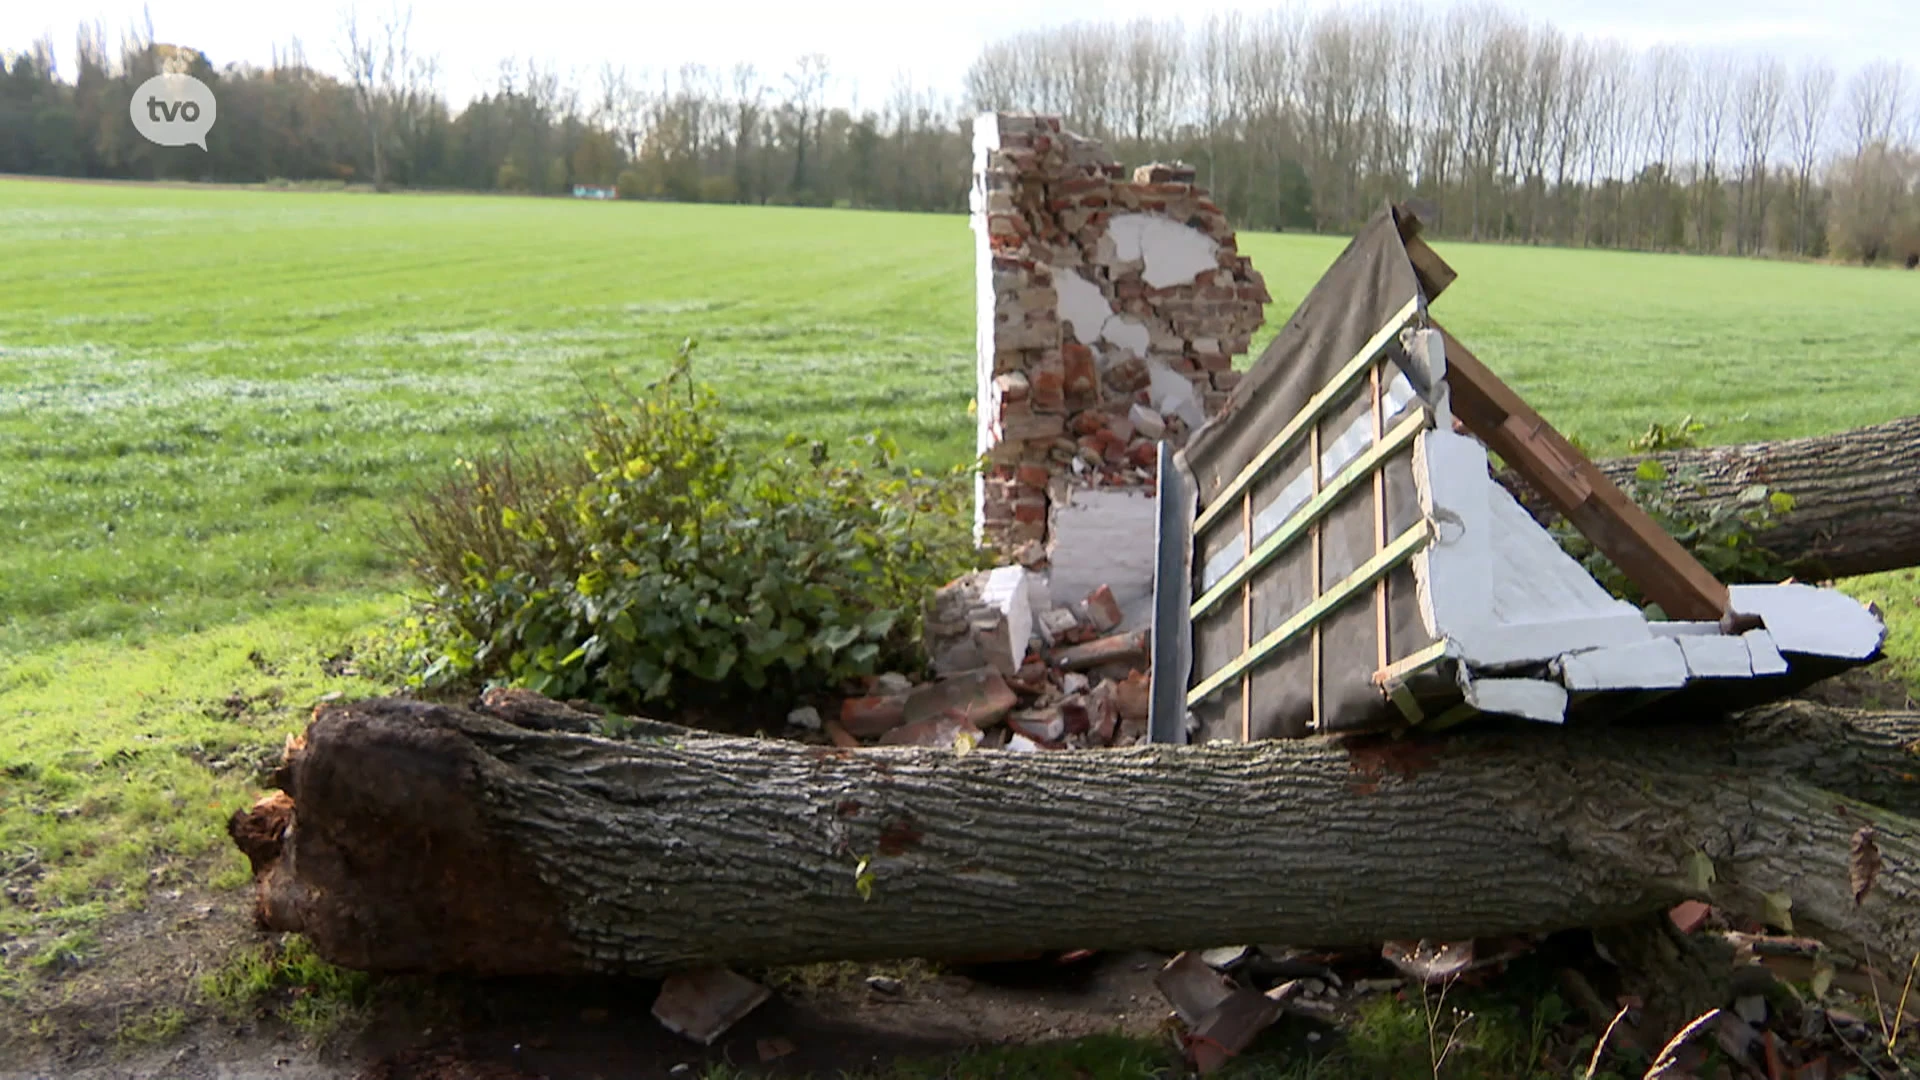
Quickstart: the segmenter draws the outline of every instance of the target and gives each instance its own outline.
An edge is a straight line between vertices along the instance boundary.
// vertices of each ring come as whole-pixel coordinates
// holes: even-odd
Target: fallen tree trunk
[[[1703,492],[1680,496],[1680,503],[1732,500],[1753,483],[1792,495],[1796,507],[1756,539],[1805,580],[1825,580],[1920,565],[1920,417],[1910,417],[1882,424],[1824,436],[1631,456],[1596,463],[1617,485],[1630,490],[1638,463],[1652,456],[1673,471],[1696,470],[1706,485]],[[1552,517],[1551,508],[1510,471],[1499,478],[1539,517]]]
[[[1853,801],[1846,789],[1865,782],[1902,811],[1920,809],[1913,755],[1920,714],[1861,715],[1797,703],[1732,722],[1683,728],[1490,730],[1362,745],[1313,740],[1059,753],[864,751],[688,734],[623,741],[519,726],[467,709],[384,699],[324,708],[279,774],[284,794],[234,816],[229,828],[255,865],[262,924],[307,935],[324,958],[355,969],[489,974],[582,972],[652,974],[712,963],[748,966],[832,960],[1285,941],[1330,945],[1422,936],[1447,939],[1619,923],[1694,897],[1758,915],[1790,897],[1793,925],[1905,956],[1920,946],[1920,824],[1892,808]],[[1863,834],[1877,853],[1878,873],[1856,906],[1851,872]]]

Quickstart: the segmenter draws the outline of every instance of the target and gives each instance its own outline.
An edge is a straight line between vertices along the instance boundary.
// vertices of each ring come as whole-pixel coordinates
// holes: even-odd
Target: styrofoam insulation
[[[1885,642],[1886,628],[1883,622],[1859,602],[1841,592],[1797,583],[1766,585],[1731,585],[1730,602],[1734,612],[1759,616],[1779,651],[1863,661],[1877,653]]]
[[[1556,675],[1569,690],[1586,692],[1637,689],[1672,689],[1684,686],[1689,676],[1689,670],[1680,646],[1674,640],[1656,638],[1632,644],[1595,649],[1560,656],[1552,665]]]
[[[1659,621],[1649,623],[1649,629],[1655,636],[1676,638],[1685,636],[1718,635],[1722,632],[1718,622],[1700,621]]]
[[[1557,724],[1564,721],[1568,697],[1567,689],[1558,683],[1535,679],[1511,678],[1475,678],[1463,676],[1460,681],[1466,703],[1483,712],[1514,716]]]
[[[1675,638],[1685,656],[1690,675],[1695,678],[1748,678],[1753,674],[1750,652],[1744,640],[1738,636],[1720,636],[1691,635]]]
[[[1449,654],[1475,667],[1490,668],[1540,662],[1579,650],[1635,644],[1652,637],[1638,609],[1609,595],[1490,477],[1485,448],[1473,438],[1435,429],[1416,439],[1415,468],[1424,510],[1436,525],[1436,541],[1414,561],[1423,614],[1431,634],[1450,641]]]
[[[1764,629],[1754,629],[1740,635],[1747,645],[1751,662],[1753,676],[1767,676],[1783,674],[1789,672],[1789,665],[1776,646],[1770,633]]]

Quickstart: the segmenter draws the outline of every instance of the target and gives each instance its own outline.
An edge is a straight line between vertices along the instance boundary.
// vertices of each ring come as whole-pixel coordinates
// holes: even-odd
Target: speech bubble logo
[[[129,110],[133,127],[148,141],[164,146],[196,145],[206,152],[206,135],[215,122],[217,110],[214,95],[208,86],[194,77],[178,73],[155,75],[142,83],[133,94]]]

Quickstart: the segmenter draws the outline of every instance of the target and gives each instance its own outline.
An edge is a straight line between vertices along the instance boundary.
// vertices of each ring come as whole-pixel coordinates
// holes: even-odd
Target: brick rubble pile
[[[970,747],[1026,751],[1124,746],[1146,741],[1149,692],[1147,634],[1118,632],[1123,615],[1111,592],[1103,587],[1076,604],[1053,606],[1037,592],[1040,579],[1015,566],[967,575],[940,590],[927,611],[926,635],[935,681],[918,685],[897,674],[872,679],[865,695],[843,700],[837,717],[824,722],[827,735],[839,746],[902,745],[954,748],[961,739]]]

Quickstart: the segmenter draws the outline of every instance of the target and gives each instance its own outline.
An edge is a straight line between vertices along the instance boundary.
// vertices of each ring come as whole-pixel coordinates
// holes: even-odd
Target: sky
[[[577,72],[578,85],[589,88],[603,63],[656,72],[696,61],[724,71],[747,61],[775,87],[803,53],[820,52],[829,57],[834,102],[880,105],[899,78],[958,97],[965,71],[985,43],[1010,32],[1080,20],[1124,20],[1181,13],[1190,24],[1217,10],[1263,11],[1275,3],[1195,0],[1184,6],[1142,0],[976,0],[968,4],[916,4],[890,0],[830,0],[822,4],[783,0],[572,0],[534,7],[477,0],[411,0],[415,43],[438,57],[442,89],[456,105],[493,86],[500,61],[511,56]],[[1509,0],[1503,6],[1571,33],[1612,37],[1641,48],[1662,42],[1775,54],[1792,62],[1825,57],[1844,74],[1877,58],[1920,64],[1920,2],[1911,0]],[[20,49],[49,34],[69,75],[75,29],[82,20],[104,25],[110,46],[148,10],[159,42],[201,49],[217,68],[236,61],[267,63],[276,48],[299,39],[311,64],[338,73],[336,42],[345,7],[337,0],[306,4],[250,0],[71,0],[57,4],[0,0],[0,50]],[[363,17],[376,17],[390,0],[360,0]],[[1291,0],[1312,7],[1330,6],[1329,0]]]

